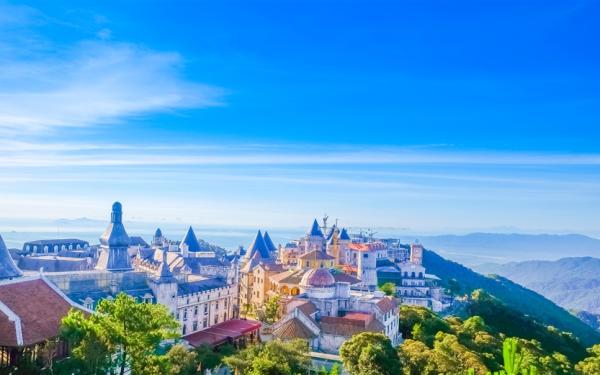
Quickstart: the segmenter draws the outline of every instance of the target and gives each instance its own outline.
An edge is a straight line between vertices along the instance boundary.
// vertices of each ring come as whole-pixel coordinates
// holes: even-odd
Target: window
[[[185,335],[186,333],[186,325],[183,325],[182,330],[182,334]]]
[[[197,304],[194,308],[194,316],[197,316],[198,314],[198,308]]]
[[[197,331],[198,329],[198,324],[197,322],[193,322],[193,326],[192,331]]]
[[[205,318],[203,321],[203,328],[207,328],[208,320]]]
[[[208,306],[206,303],[204,306],[204,314],[207,314],[208,312]]]
[[[183,320],[186,321],[187,319],[187,309],[185,309],[184,312],[183,316]]]

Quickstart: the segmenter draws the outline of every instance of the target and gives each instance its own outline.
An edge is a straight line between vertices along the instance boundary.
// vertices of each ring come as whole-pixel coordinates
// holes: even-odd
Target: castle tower
[[[323,233],[316,219],[314,221],[309,232],[306,237],[306,247],[305,252],[309,252],[313,250],[317,250],[324,251],[325,239]]]
[[[162,258],[155,278],[149,284],[156,298],[156,302],[165,305],[172,314],[176,313],[177,307],[177,283],[169,267],[167,257],[167,250],[156,250],[162,252]]]
[[[198,252],[202,251],[198,240],[192,227],[190,226],[187,231],[179,246],[180,252],[183,257],[194,257]]]
[[[357,277],[362,281],[362,286],[371,291],[376,290],[377,286],[376,257],[377,253],[375,249],[374,249],[369,246],[367,250],[360,253],[358,258]]]
[[[415,242],[411,244],[410,258],[410,262],[414,264],[421,265],[422,265],[423,257],[423,246],[416,240]]]
[[[157,228],[154,235],[152,242],[152,245],[155,246],[160,247],[163,245],[164,239],[162,232],[160,228]]]
[[[112,207],[111,222],[99,240],[101,244],[100,253],[96,269],[112,271],[127,271],[132,269],[130,257],[128,253],[128,248],[130,243],[130,239],[122,223],[122,206],[120,202],[115,202]]]
[[[344,228],[343,227],[339,234],[338,243],[339,264],[346,264],[348,263],[347,256],[348,246],[351,242],[351,239],[346,229]]]
[[[339,231],[336,226],[333,226],[330,232],[332,232],[328,235],[327,250],[328,254],[334,257],[334,265],[336,266],[340,265],[340,254],[339,235]]]

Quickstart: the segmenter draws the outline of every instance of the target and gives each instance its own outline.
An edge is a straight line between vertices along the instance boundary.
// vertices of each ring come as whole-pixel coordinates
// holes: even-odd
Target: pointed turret
[[[254,240],[248,249],[245,256],[246,259],[265,259],[265,260],[270,258],[269,250],[261,231],[259,230]]]
[[[21,270],[17,267],[12,258],[1,236],[0,237],[0,280],[5,279],[10,279],[22,276]]]
[[[265,231],[264,237],[263,237],[269,251],[273,252],[277,251],[277,247],[276,247],[271,239],[271,238],[267,231]]]
[[[201,251],[201,247],[195,234],[192,227],[190,226],[183,239],[179,247],[184,252],[199,252]]]
[[[334,233],[338,231],[338,229],[336,225],[334,224],[330,229],[327,234],[326,239],[328,241],[330,241],[334,234]]]
[[[158,250],[156,251],[161,251],[162,255],[162,257],[158,270],[158,276],[160,281],[171,281],[173,277],[173,273],[171,271],[169,267],[167,255],[167,251],[165,250]]]
[[[314,219],[311,229],[309,233],[310,236],[318,236],[323,237],[323,234],[320,227],[319,226],[317,219]]]
[[[123,271],[131,269],[131,264],[130,257],[128,253],[128,248],[130,243],[130,239],[122,223],[122,206],[120,202],[115,202],[112,207],[111,218],[111,222],[103,234],[100,239],[101,246],[101,250],[96,269],[115,271]]]
[[[339,240],[351,240],[351,239],[347,232],[345,228],[344,227],[341,231]]]

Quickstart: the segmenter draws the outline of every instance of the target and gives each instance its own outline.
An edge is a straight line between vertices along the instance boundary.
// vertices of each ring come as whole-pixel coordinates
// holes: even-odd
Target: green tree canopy
[[[595,375],[600,374],[600,344],[597,344],[588,349],[590,356],[581,361],[576,365],[576,369],[580,375]]]
[[[340,349],[340,354],[345,368],[353,375],[376,375],[374,374],[386,375],[399,374],[401,366],[398,356],[389,339],[384,335],[380,333],[365,332],[353,336],[352,338],[343,343]]]
[[[289,375],[304,374],[310,366],[310,360],[308,356],[308,343],[302,340],[298,339],[286,342],[278,340],[270,341],[264,344],[251,346],[242,350],[239,352],[223,358],[224,363],[241,375]]]
[[[120,293],[113,301],[103,300],[99,303],[95,314],[85,317],[81,312],[72,310],[63,320],[61,330],[62,336],[69,341],[73,348],[72,360],[80,362],[81,368],[80,373],[93,374],[104,374],[108,371],[118,370],[120,374],[124,374],[126,368],[130,368],[133,374],[157,374],[164,373],[165,357],[156,353],[161,342],[166,339],[179,337],[177,332],[178,324],[163,305],[143,303],[137,303],[133,297]]]
[[[394,296],[396,292],[396,286],[395,284],[391,282],[387,282],[380,286],[379,289],[385,293],[385,295],[390,296]]]

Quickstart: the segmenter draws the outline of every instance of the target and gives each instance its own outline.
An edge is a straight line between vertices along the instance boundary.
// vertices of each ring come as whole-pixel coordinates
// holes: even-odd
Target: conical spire
[[[190,252],[197,252],[201,251],[201,248],[197,238],[194,232],[192,227],[190,226],[183,239],[181,243],[180,248],[185,244],[187,246],[187,250]]]
[[[0,279],[9,279],[17,277],[22,276],[21,270],[17,267],[12,258],[1,236],[0,237]]]
[[[351,240],[351,239],[347,232],[345,228],[344,227],[341,231],[340,238],[338,239],[343,240]]]
[[[323,237],[323,234],[319,226],[317,219],[314,219],[314,221],[312,225],[312,227],[309,233],[311,237],[312,236],[319,236]]]
[[[267,231],[265,231],[264,236],[264,240],[267,246],[268,250],[272,252],[277,250],[277,248],[274,244],[270,237],[270,236]]]
[[[257,234],[254,240],[248,249],[246,253],[246,258],[249,259],[257,258],[268,259],[270,258],[269,251],[268,247],[260,230],[258,230]]]
[[[162,255],[161,263],[160,264],[158,270],[158,275],[161,281],[165,281],[171,279],[173,276],[168,264],[167,251],[165,250],[158,250],[156,251],[161,251]]]

